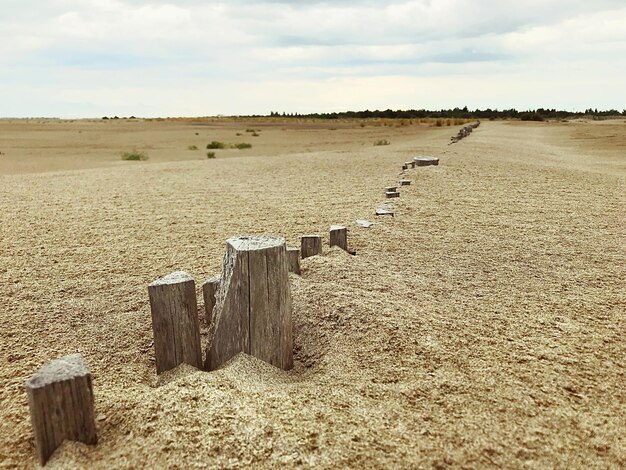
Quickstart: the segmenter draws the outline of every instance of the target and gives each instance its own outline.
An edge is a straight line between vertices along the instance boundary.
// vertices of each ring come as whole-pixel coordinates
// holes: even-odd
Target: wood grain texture
[[[400,197],[400,193],[397,191],[386,191],[385,196],[386,194],[386,198],[396,198]]]
[[[299,275],[301,274],[300,259],[300,248],[293,248],[287,247],[287,256],[289,272]]]
[[[347,232],[347,228],[345,226],[337,225],[330,226],[329,246],[338,246],[344,250],[348,252]]]
[[[321,236],[317,235],[305,235],[301,237],[301,260],[311,256],[317,255],[322,253],[322,241]]]
[[[400,185],[403,186],[407,186],[411,184],[411,180],[410,180],[402,179],[404,180],[400,180]]]
[[[206,369],[211,370],[216,369],[240,352],[248,353],[282,369],[289,369],[293,366],[292,305],[289,283],[286,246],[283,238],[275,237],[235,237],[227,240],[227,250],[224,261],[222,281],[219,286],[216,303],[213,311],[214,325],[207,350]]]
[[[215,370],[230,359],[241,352],[250,353],[249,316],[249,298],[248,251],[238,251],[229,238],[226,244],[226,253],[224,257],[221,281],[216,296],[216,302],[213,309],[212,322],[209,328],[210,333],[205,362],[205,370]]]
[[[26,383],[30,413],[35,439],[36,450],[40,463],[44,465],[57,448],[65,440],[79,441],[88,444],[97,444],[97,438],[94,415],[94,401],[91,374],[87,363],[80,354],[73,354],[56,360],[39,369]]]
[[[204,304],[205,308],[205,314],[207,325],[211,325],[213,322],[213,309],[215,305],[216,301],[216,295],[219,285],[221,278],[217,276],[210,278],[203,283],[202,287]]]
[[[292,305],[286,256],[286,247],[283,239],[282,243],[253,250],[249,252],[250,297],[250,354],[281,369],[291,369],[293,365],[292,355],[293,349],[291,319]]]
[[[183,272],[175,272],[150,284],[148,288],[151,308],[157,374],[175,368],[183,362],[198,368],[202,368],[202,359],[195,282],[189,275]]]

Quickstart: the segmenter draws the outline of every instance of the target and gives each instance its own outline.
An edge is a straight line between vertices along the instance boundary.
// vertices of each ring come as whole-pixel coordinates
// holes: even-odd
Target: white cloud
[[[363,108],[472,106],[477,107],[626,107],[621,81],[626,69],[626,7],[621,0],[528,0],[524,2],[487,0],[342,1],[336,2],[246,1],[68,0],[3,0],[3,13],[0,19],[0,115],[58,115],[65,116],[111,114],[162,115],[265,113],[271,110],[310,111]],[[602,90],[589,85],[602,82]]]

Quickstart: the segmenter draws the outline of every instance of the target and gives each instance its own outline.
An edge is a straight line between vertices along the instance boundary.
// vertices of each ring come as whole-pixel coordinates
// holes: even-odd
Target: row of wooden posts
[[[452,136],[450,144],[455,143],[466,137],[470,135],[475,128],[479,127],[480,123],[480,121],[476,122],[463,127],[457,134],[456,136]]]
[[[208,279],[202,286],[206,319],[209,326],[209,339],[204,360],[202,355],[195,280],[185,272],[174,272],[149,284],[148,289],[151,310],[157,375],[184,363],[206,370],[215,370],[240,352],[245,352],[284,370],[292,369],[293,363],[292,305],[288,273],[301,274],[300,259],[322,254],[322,237],[318,235],[301,236],[301,248],[288,248],[283,237],[233,237],[227,241],[221,276]],[[94,400],[91,374],[88,364],[80,354],[73,354],[53,361],[39,369],[26,383],[26,387],[38,459],[43,466],[65,439],[96,445],[97,439],[94,412]],[[329,244],[348,251],[347,227],[333,224],[329,233]]]
[[[300,260],[322,253],[322,237],[318,235],[303,235],[298,248],[287,247],[284,238],[263,236],[238,236],[227,240],[221,275],[206,280],[202,286],[206,320],[209,326],[209,337],[203,361],[195,281],[188,273],[180,271],[172,273],[149,284],[148,289],[151,310],[157,375],[184,363],[209,371],[217,369],[242,351],[287,371],[293,367],[292,304],[288,272],[301,275]],[[42,466],[65,439],[95,445],[97,441],[92,380],[90,368],[81,354],[73,354],[53,361],[39,369],[26,383],[31,420],[34,432],[37,455]],[[329,233],[329,245],[339,247],[352,254],[348,247],[347,227],[340,225],[331,225]],[[404,163],[403,170],[418,166],[439,165],[436,157],[415,157],[412,161]],[[385,188],[386,198],[399,197],[400,193],[395,186]],[[376,211],[376,215],[394,215],[393,210],[382,205]],[[410,185],[411,180],[401,179],[400,186]]]

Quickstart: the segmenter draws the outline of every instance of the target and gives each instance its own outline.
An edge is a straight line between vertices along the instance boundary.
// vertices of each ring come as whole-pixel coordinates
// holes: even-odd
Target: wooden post
[[[53,361],[39,369],[26,383],[31,420],[35,438],[36,450],[40,464],[44,465],[57,448],[66,440],[77,441],[92,445],[98,443],[94,415],[94,401],[91,374],[88,366],[81,354],[73,354]]]
[[[397,189],[397,187],[395,186],[391,187],[386,187],[385,190],[386,194],[388,192],[395,192]]]
[[[411,180],[400,180],[400,185],[403,186],[407,186],[411,184]]]
[[[345,226],[337,225],[330,225],[330,246],[338,246],[344,250],[348,252],[347,232],[347,228]]]
[[[386,206],[381,206],[376,209],[375,214],[378,216],[390,215],[394,218],[394,212],[390,207]]]
[[[408,168],[409,167],[405,164],[402,165],[402,170],[407,170]]]
[[[400,193],[397,191],[388,191],[385,193],[387,198],[396,198],[400,197]]]
[[[411,168],[415,168],[416,167],[416,163],[415,161],[411,161],[410,164]]]
[[[213,318],[212,314],[215,303],[215,296],[219,287],[220,279],[219,275],[206,280],[202,286],[203,293],[203,297],[205,308],[205,314],[208,326],[210,326],[212,322]]]
[[[227,241],[227,249],[223,265],[223,276],[217,293],[213,316],[214,324],[208,346],[205,365],[208,370],[216,369],[240,352],[248,353],[277,367],[288,370],[293,367],[292,303],[289,282],[285,239],[277,237],[233,237]]]
[[[196,293],[194,280],[186,272],[176,272],[152,282],[148,288],[150,300],[154,340],[157,374],[175,368],[183,362],[198,368],[202,368],[202,359]]]
[[[417,166],[421,166],[438,165],[439,161],[439,159],[435,157],[429,156],[424,156],[422,157],[414,157],[414,161],[415,161]]]
[[[311,256],[317,255],[322,253],[322,243],[321,236],[317,235],[305,235],[301,237],[301,260]]]
[[[287,247],[287,256],[289,271],[299,275],[301,274],[300,261],[300,248],[293,248]]]

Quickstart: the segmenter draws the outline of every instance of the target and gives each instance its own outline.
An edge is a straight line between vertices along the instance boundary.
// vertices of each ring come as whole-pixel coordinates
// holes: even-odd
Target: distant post
[[[322,243],[321,236],[317,235],[305,235],[301,237],[301,258],[304,259],[311,256],[317,255],[322,253]]]
[[[287,247],[287,256],[289,271],[299,275],[301,274],[300,261],[300,248],[295,248]]]
[[[220,281],[220,277],[215,276],[215,277],[210,278],[202,285],[204,305],[205,305],[205,314],[207,322],[207,325],[211,325],[213,318],[212,313],[215,303],[215,296],[219,286]]]
[[[337,225],[330,225],[330,246],[338,246],[344,250],[348,252],[347,232],[347,228],[345,226]]]

